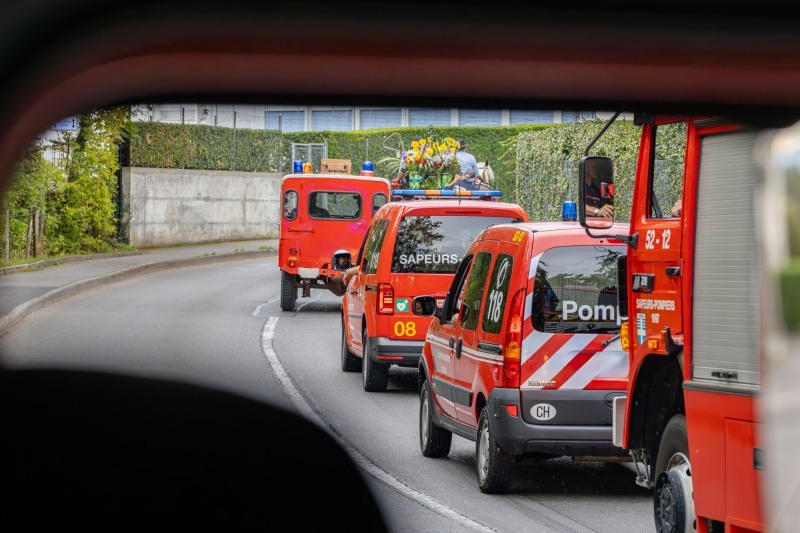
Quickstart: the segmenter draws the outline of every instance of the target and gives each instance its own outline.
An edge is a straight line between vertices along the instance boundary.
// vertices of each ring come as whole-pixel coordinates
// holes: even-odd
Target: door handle
[[[457,359],[460,359],[462,354],[462,340],[460,337],[456,344],[455,351],[455,355]]]
[[[355,296],[358,295],[358,291],[353,290],[355,291],[350,291],[350,294]]]
[[[451,336],[449,340],[449,347],[452,348],[453,348],[455,344],[455,340],[454,337]]]

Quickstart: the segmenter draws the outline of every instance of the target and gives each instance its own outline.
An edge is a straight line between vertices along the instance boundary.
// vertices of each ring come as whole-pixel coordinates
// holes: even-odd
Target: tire
[[[500,449],[489,430],[489,419],[490,415],[487,407],[483,407],[479,420],[476,447],[476,470],[478,485],[482,492],[496,494],[509,492],[512,484],[516,461],[514,457],[507,454]]]
[[[370,345],[367,330],[365,329],[362,336],[363,344],[362,373],[363,389],[368,392],[382,392],[387,389],[388,383],[389,365],[378,363],[372,360],[369,347]]]
[[[452,433],[446,429],[436,426],[433,420],[432,411],[435,407],[427,379],[423,384],[420,392],[419,429],[420,446],[422,454],[427,457],[436,458],[442,458],[448,455],[451,447]]]
[[[696,531],[696,519],[693,501],[693,487],[691,466],[689,460],[689,450],[685,416],[677,413],[667,423],[660,443],[656,464],[656,481],[654,489],[654,517],[656,529],[659,533],[687,533]]]
[[[346,335],[345,317],[342,316],[341,347],[341,367],[344,372],[354,372],[361,371],[361,360],[349,350]]]
[[[297,289],[294,285],[294,276],[282,271],[281,280],[281,295],[280,306],[283,311],[294,311],[297,297]]]

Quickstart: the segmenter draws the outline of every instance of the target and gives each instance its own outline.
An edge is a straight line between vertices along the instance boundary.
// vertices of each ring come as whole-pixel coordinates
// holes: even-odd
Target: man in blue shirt
[[[464,139],[458,139],[459,147],[456,156],[459,161],[460,169],[459,173],[454,176],[454,180],[444,188],[456,190],[477,190],[476,186],[480,180],[480,175],[477,160],[472,154],[466,152],[467,144]]]
[[[467,144],[464,139],[459,139],[459,148],[456,154],[457,159],[459,160],[460,168],[460,175],[464,178],[471,179],[479,176],[478,164],[476,158],[470,153],[466,152]]]

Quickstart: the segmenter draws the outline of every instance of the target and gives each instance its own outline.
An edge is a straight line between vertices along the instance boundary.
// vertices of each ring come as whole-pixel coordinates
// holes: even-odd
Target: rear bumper
[[[370,349],[370,353],[375,362],[417,366],[421,355],[424,344],[424,340],[396,340],[380,337],[369,337]]]
[[[628,455],[627,451],[612,445],[611,407],[605,403],[605,397],[617,391],[525,391],[525,406],[520,405],[521,393],[519,389],[507,389],[495,388],[490,395],[488,406],[490,414],[490,431],[502,450],[511,455],[517,456],[529,453],[539,453],[574,456],[623,457]],[[565,423],[558,423],[558,414],[551,420],[541,423],[532,423],[525,420],[523,410],[532,405],[545,404],[564,411]],[[518,416],[510,416],[505,406],[517,407]],[[539,403],[535,397],[537,393],[542,395]]]

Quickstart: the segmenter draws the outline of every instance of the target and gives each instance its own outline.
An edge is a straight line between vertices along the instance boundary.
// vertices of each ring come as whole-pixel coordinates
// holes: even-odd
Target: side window
[[[451,284],[450,293],[450,304],[446,314],[447,317],[452,317],[450,322],[454,322],[461,307],[463,297],[465,282],[473,259],[473,255],[468,255],[461,261]]]
[[[461,313],[462,327],[469,330],[476,330],[479,320],[480,309],[492,258],[492,254],[487,252],[482,252],[477,255],[464,292],[463,303],[463,308]],[[466,310],[466,317],[465,315],[464,310]]]
[[[542,253],[537,265],[531,302],[531,318],[534,329],[541,332],[583,334],[618,333],[621,321],[617,307],[617,270],[618,258],[626,253],[626,248],[621,246],[599,246],[568,246],[553,248]]]
[[[386,203],[386,196],[382,193],[378,193],[373,196],[372,203],[372,215],[374,216],[378,209]]]
[[[298,195],[296,191],[292,190],[288,190],[284,192],[283,205],[283,216],[285,219],[290,221],[295,219],[297,215]]]
[[[682,192],[684,177],[684,168],[687,137],[687,123],[682,121],[677,123],[663,124],[656,126],[654,138],[655,142],[652,152],[650,190],[650,218],[668,218],[672,216],[679,216],[682,205]]]
[[[380,255],[380,251],[387,231],[389,221],[384,219],[376,221],[371,231],[365,245],[362,266],[362,272],[366,274],[374,274],[377,270]]]
[[[371,227],[364,237],[360,246],[355,264],[361,267],[364,256],[366,244],[371,234]],[[371,226],[374,227],[375,223]]]
[[[495,264],[489,286],[488,297],[483,316],[482,329],[488,333],[500,333],[502,327],[504,314],[513,266],[513,256],[506,254],[500,254]]]

